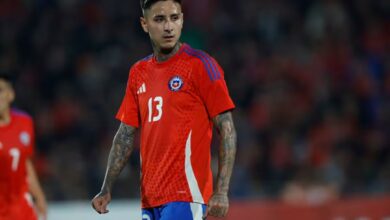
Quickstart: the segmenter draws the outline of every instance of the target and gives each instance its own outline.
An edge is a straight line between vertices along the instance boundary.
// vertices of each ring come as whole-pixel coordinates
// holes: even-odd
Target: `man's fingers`
[[[222,212],[222,217],[225,217],[227,214],[228,208],[227,207],[223,207]]]
[[[99,214],[103,214],[108,213],[107,207],[107,203],[103,201],[100,201],[99,207],[100,209],[99,210]]]
[[[216,217],[225,217],[227,213],[227,207],[216,205],[212,207],[211,206],[208,212],[208,215]]]
[[[109,210],[107,210],[107,202],[102,199],[95,199],[97,200],[93,200],[92,205],[93,208],[100,214],[104,214],[109,212]]]
[[[109,212],[109,210],[105,209],[104,209],[100,212],[98,213],[101,214],[105,214]]]
[[[91,203],[92,208],[96,210],[97,211],[98,211],[98,207],[96,203],[97,202],[94,198]]]
[[[213,204],[208,207],[208,211],[207,214],[211,216],[218,217],[218,213],[217,215],[219,207],[217,204]]]
[[[211,208],[209,212],[210,217],[211,216],[218,217],[219,215],[218,214],[219,210],[218,212],[219,208],[216,206],[215,206]]]
[[[227,214],[229,207],[228,197],[226,195],[222,194],[217,194],[213,195],[209,202],[206,213],[206,216],[204,216],[204,218],[207,217],[208,215],[216,217],[225,217]]]
[[[100,207],[99,207],[95,210],[100,214],[105,214],[109,212],[109,210],[105,209],[107,208],[102,206]]]

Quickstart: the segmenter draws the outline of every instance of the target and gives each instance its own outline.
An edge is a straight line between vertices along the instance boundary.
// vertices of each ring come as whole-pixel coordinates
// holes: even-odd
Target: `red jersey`
[[[212,136],[212,117],[235,107],[229,95],[225,81],[223,71],[214,59],[202,51],[193,49],[188,44],[183,44],[178,52],[166,62],[157,62],[152,55],[138,62],[131,68],[125,96],[116,117],[125,124],[141,128],[141,192],[143,208],[158,206],[173,201],[186,201],[207,204],[213,189],[212,180],[210,147]]]
[[[20,206],[21,202],[25,202],[28,190],[27,179],[26,160],[32,156],[34,147],[34,136],[33,123],[31,117],[23,113],[12,110],[11,113],[11,123],[5,126],[0,126],[0,219],[8,213],[12,207]]]

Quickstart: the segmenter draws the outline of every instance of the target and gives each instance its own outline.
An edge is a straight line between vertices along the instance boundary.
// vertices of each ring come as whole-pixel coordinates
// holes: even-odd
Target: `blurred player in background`
[[[222,217],[226,215],[229,207],[228,194],[229,184],[234,162],[236,147],[236,134],[233,122],[231,111],[235,107],[228,93],[223,71],[214,59],[204,52],[193,49],[188,45],[179,41],[183,24],[183,15],[180,0],[141,0],[141,6],[143,13],[141,24],[144,31],[149,34],[153,50],[153,54],[139,61],[131,68],[125,96],[116,117],[122,122],[114,138],[113,143],[109,156],[106,174],[101,190],[92,201],[92,205],[98,213],[108,213],[107,206],[111,199],[111,192],[113,184],[125,165],[134,147],[134,139],[136,131],[140,127],[141,139],[140,153],[141,159],[141,174],[142,220],[200,220],[209,216]],[[216,186],[213,192],[213,179],[210,164],[211,160],[210,149],[213,125],[215,125],[220,136],[219,157],[219,166]]]
[[[29,220],[46,219],[47,205],[46,200],[40,185],[31,159],[34,149],[34,126],[31,117],[24,113],[10,108],[15,96],[10,74],[0,73],[0,220]]]

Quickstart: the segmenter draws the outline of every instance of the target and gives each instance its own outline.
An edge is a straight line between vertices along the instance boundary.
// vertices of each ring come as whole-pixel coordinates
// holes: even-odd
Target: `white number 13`
[[[161,96],[156,96],[158,97],[150,98],[149,97],[148,104],[148,122],[155,122],[160,120],[162,115],[162,112],[163,100]],[[152,116],[154,115],[153,110],[154,105],[155,103],[155,107],[158,113],[156,116]]]

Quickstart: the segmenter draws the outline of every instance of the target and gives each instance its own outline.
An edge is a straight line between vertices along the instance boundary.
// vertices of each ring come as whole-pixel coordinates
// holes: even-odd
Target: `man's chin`
[[[175,46],[175,44],[170,44],[168,45],[161,45],[161,50],[160,48],[161,53],[165,54],[169,54],[170,53],[174,50]]]

